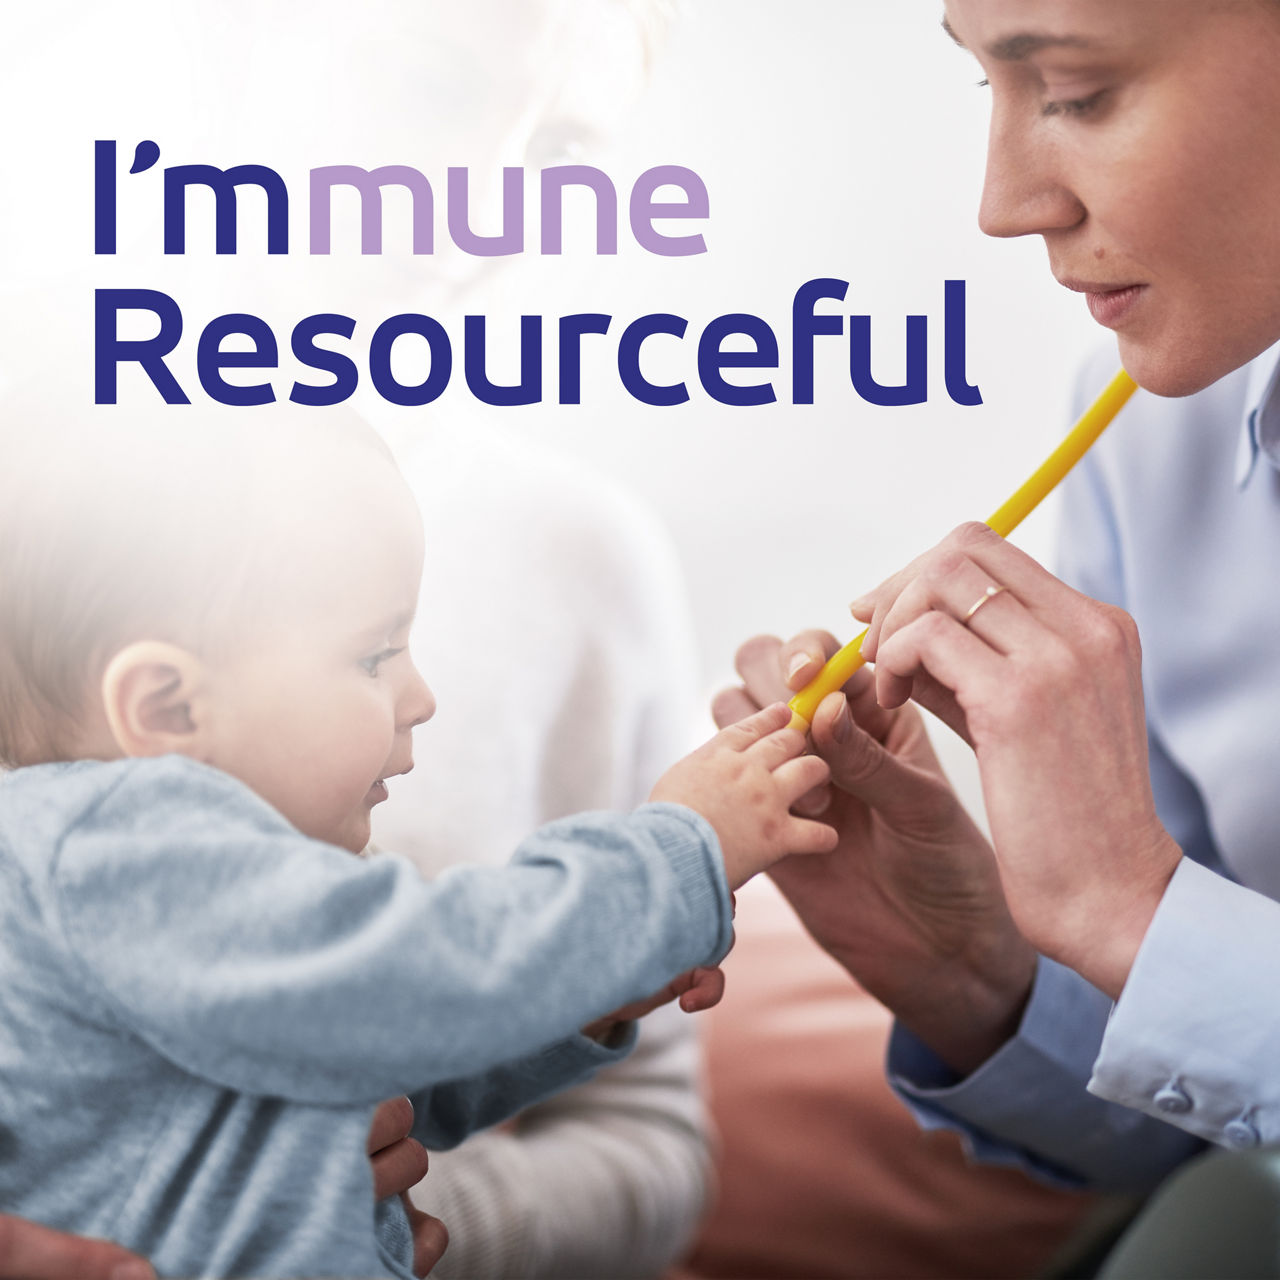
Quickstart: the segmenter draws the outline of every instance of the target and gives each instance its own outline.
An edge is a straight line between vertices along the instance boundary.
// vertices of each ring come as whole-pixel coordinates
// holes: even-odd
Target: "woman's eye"
[[[1041,110],[1042,117],[1063,116],[1074,118],[1084,117],[1095,111],[1101,104],[1106,92],[1105,88],[1082,98],[1047,101],[1043,104]]]

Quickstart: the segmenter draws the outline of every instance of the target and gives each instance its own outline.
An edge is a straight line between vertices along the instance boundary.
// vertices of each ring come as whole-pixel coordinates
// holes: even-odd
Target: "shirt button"
[[[1157,1108],[1168,1114],[1182,1114],[1191,1110],[1192,1106],[1191,1100],[1181,1088],[1172,1085],[1161,1089],[1154,1096],[1154,1102]]]
[[[1238,1119],[1229,1123],[1224,1127],[1223,1134],[1228,1143],[1234,1148],[1243,1149],[1257,1146],[1260,1140],[1260,1135],[1254,1126],[1246,1120]]]

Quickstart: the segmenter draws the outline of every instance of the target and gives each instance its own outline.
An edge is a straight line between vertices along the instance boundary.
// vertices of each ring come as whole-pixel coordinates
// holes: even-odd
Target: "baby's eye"
[[[376,677],[382,665],[404,651],[403,647],[399,648],[388,648],[361,660],[360,664],[370,677]]]

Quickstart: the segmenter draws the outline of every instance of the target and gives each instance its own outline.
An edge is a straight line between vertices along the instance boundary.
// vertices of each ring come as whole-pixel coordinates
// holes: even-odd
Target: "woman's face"
[[[1205,387],[1280,339],[1280,0],[946,0],[947,26],[980,61],[992,95],[993,112],[980,226],[994,236],[1043,235],[1054,275],[1065,286],[1083,293],[1094,318],[1117,333],[1123,364],[1142,386],[1162,395],[1185,395]]]

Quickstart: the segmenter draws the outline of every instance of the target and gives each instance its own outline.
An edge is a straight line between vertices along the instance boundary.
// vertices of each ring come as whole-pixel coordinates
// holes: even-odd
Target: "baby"
[[[419,517],[407,489],[377,439],[328,414],[273,406],[206,420],[187,407],[147,426],[116,410],[96,410],[91,430],[5,413],[0,470],[0,761],[14,769],[0,784],[0,1208],[69,1231],[110,1237],[150,1258],[162,1276],[412,1276],[409,1226],[399,1200],[375,1202],[364,1142],[378,1101],[408,1093],[416,1108],[415,1137],[446,1147],[625,1055],[635,1028],[627,1020],[678,994],[687,1009],[717,998],[715,964],[731,945],[731,890],[787,854],[831,850],[835,831],[789,813],[792,803],[828,776],[779,704],[720,734],[667,772],[637,812],[580,814],[536,830],[504,869],[458,868],[429,883],[396,855],[359,858],[389,779],[412,768],[411,732],[435,707],[406,650],[424,555]],[[519,661],[519,618],[512,618],[512,661]]]

